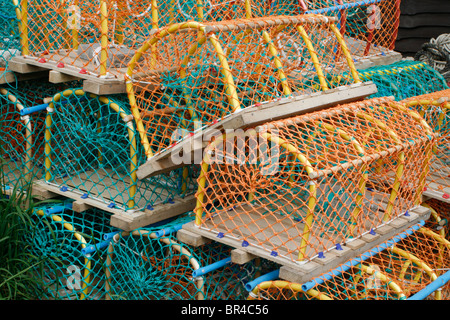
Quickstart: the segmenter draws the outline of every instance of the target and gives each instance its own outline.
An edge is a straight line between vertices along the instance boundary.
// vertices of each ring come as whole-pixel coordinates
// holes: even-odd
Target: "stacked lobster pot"
[[[5,153],[3,190],[13,190],[12,183],[25,180],[35,198],[54,200],[33,210],[33,219],[39,227],[24,235],[31,254],[48,257],[44,268],[32,271],[44,280],[35,296],[45,299],[150,299],[154,300],[229,299],[395,299],[448,299],[448,286],[435,284],[450,277],[441,270],[449,267],[445,209],[427,192],[436,186],[429,177],[445,171],[446,95],[424,98],[415,96],[448,88],[422,63],[405,63],[394,49],[400,14],[400,0],[277,1],[152,1],[110,0],[65,2],[44,0],[12,0],[9,4],[16,15],[13,35],[20,37],[19,53],[8,62],[7,71],[19,77],[47,77],[49,84],[19,82],[17,89],[1,87],[1,120],[9,129],[2,136]],[[405,92],[396,88],[390,75],[386,80],[383,68],[396,78],[405,75],[412,82]],[[436,82],[413,81],[418,75]]]

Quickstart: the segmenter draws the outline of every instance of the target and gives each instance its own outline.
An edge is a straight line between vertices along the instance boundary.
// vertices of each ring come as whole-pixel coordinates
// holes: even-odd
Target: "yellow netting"
[[[435,138],[429,127],[419,116],[402,105],[386,98],[381,98],[344,105],[305,115],[269,123],[251,130],[219,137],[207,147],[198,183],[196,214],[196,226],[223,237],[235,240],[238,246],[255,246],[273,255],[295,261],[314,258],[338,244],[367,233],[389,220],[400,216],[419,204],[426,172]]]

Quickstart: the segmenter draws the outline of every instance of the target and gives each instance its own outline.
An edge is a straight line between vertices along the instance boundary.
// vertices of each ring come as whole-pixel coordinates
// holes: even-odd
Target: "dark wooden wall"
[[[401,14],[399,30],[395,50],[407,56],[413,56],[416,52],[420,50],[422,44],[428,42],[431,38],[435,38],[440,35],[446,33],[450,33],[450,0],[402,0],[401,5]]]

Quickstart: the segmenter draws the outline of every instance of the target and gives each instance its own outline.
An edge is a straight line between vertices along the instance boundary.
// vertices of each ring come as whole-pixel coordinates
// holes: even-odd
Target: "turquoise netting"
[[[416,96],[443,90],[449,88],[447,83],[441,74],[425,63],[414,61],[404,60],[390,65],[373,67],[363,70],[359,70],[359,74],[362,81],[372,81],[377,85],[378,92],[369,98],[380,97],[393,96],[397,101]]]
[[[177,198],[193,193],[195,188],[194,179],[196,172],[193,167],[184,167],[167,173],[141,180],[137,179],[137,170],[146,160],[144,156],[143,149],[128,106],[126,97],[119,95],[106,98],[86,93],[80,89],[68,89],[53,98],[46,127],[49,133],[47,137],[50,148],[46,156],[49,164],[46,168],[45,180],[48,184],[59,187],[63,191],[71,191],[85,198],[95,199],[109,207],[125,210],[132,209],[150,209],[158,204],[170,202]]]

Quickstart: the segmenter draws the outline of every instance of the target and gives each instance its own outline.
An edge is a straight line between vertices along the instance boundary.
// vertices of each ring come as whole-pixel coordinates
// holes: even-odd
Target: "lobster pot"
[[[399,22],[399,0],[382,0],[304,1],[295,4],[285,1],[246,1],[232,2],[223,0],[215,1],[210,0],[199,2],[178,0],[153,2],[148,0],[142,1],[121,0],[115,2],[103,0],[93,1],[82,0],[75,3],[68,2],[58,3],[50,1],[26,0],[16,4],[27,18],[22,21],[20,36],[23,43],[22,54],[32,61],[38,61],[48,68],[54,68],[61,63],[77,72],[116,79],[123,80],[124,69],[138,49],[153,31],[175,24],[193,21],[202,22],[218,22],[243,19],[252,17],[291,16],[308,13],[323,14],[339,19],[339,29],[351,42],[352,52],[359,57],[373,56],[393,49]]]
[[[103,299],[105,294],[105,283],[104,262],[108,242],[103,241],[103,235],[119,230],[109,225],[109,213],[95,209],[90,209],[82,213],[76,213],[71,209],[72,205],[70,201],[56,202],[36,208],[33,213],[34,227],[29,233],[25,234],[29,253],[45,259],[42,269],[38,268],[31,269],[36,277],[42,281],[42,287],[35,295],[40,299],[62,299],[66,300]]]
[[[244,299],[246,292],[244,288],[245,282],[254,275],[257,269],[254,263],[250,262],[243,265],[235,265],[230,262],[230,248],[219,243],[204,245],[198,248],[194,248],[178,242],[174,234],[183,224],[192,220],[192,214],[188,214],[171,221],[148,227],[137,229],[131,232],[117,233],[112,239],[108,250],[107,269],[107,299],[118,300],[213,300]],[[214,263],[220,265],[214,267]],[[210,268],[205,272],[205,268]]]
[[[386,98],[369,100],[340,106],[309,114],[268,123],[250,130],[225,134],[222,138],[218,137],[206,148],[198,184],[195,226],[204,234],[217,235],[218,242],[222,238],[244,249],[249,246],[257,249],[261,256],[274,258],[282,264],[294,261],[309,261],[340,244],[359,237],[400,216],[418,205],[435,136],[422,119],[392,100]]]
[[[434,198],[449,203],[450,201],[450,114],[450,104],[448,100],[450,97],[450,89],[440,91],[424,95],[409,98],[404,101],[408,107],[420,114],[438,136],[436,146],[433,150],[433,155],[430,166],[424,193],[427,197]]]
[[[449,271],[450,261],[450,242],[438,231],[423,227],[416,232],[400,241],[390,250],[396,255],[377,263],[383,271],[391,273],[393,278],[402,286],[408,296],[412,296],[421,292],[425,292],[428,286],[433,283],[439,283],[441,286],[439,290],[431,291],[426,295],[422,295],[424,299],[441,300],[448,300],[450,297],[450,287],[447,281],[441,282],[436,279],[445,275]],[[420,273],[418,269],[423,269]]]
[[[0,3],[0,72],[0,76],[5,73],[6,68],[7,69],[9,60],[14,56],[20,54],[21,47],[20,44],[19,21],[16,16],[16,11],[17,6],[14,5],[13,1],[5,0],[1,0]]]
[[[21,188],[30,183],[33,179],[41,177],[43,172],[44,154],[44,130],[45,108],[38,108],[34,111],[34,106],[43,106],[43,99],[53,94],[58,90],[58,86],[47,84],[42,84],[38,87],[32,82],[26,81],[21,83],[20,88],[0,87],[0,126],[2,129],[2,134],[0,140],[2,156],[3,190],[9,193],[16,185]]]
[[[138,166],[145,161],[137,132],[125,100],[119,96],[112,98],[101,97],[86,93],[80,89],[69,89],[55,95],[49,105],[46,121],[46,137],[45,168],[44,185],[50,186],[64,193],[68,197],[81,197],[87,199],[95,200],[98,208],[124,210],[145,208],[168,202],[192,192],[193,188],[190,169],[184,168],[169,173],[143,180],[138,180],[136,174]]]
[[[246,108],[286,97],[311,93],[360,82],[350,56],[339,32],[333,21],[320,16],[306,15],[294,17],[285,16],[245,19],[220,23],[200,24],[196,22],[172,25],[152,35],[133,60],[128,71],[129,80],[127,89],[131,107],[135,116],[147,157],[152,157],[207,126],[212,125]],[[312,35],[320,39],[313,42]],[[208,37],[200,36],[207,33]]]
[[[339,0],[341,1],[327,0],[316,1],[310,0],[305,0],[304,2],[308,9],[307,13],[323,14],[328,16],[337,17],[339,20],[339,27],[342,34],[343,34],[351,52],[355,59],[359,60],[372,57],[382,57],[386,55],[394,49],[398,31],[400,12],[400,0]]]
[[[427,64],[423,62],[411,61],[407,60],[384,66],[378,66],[359,71],[359,76],[362,81],[371,81],[376,84],[378,92],[370,96],[369,98],[392,96],[397,101],[418,96],[448,89],[448,85],[442,75]]]
[[[213,21],[245,17],[245,5],[240,2],[233,4],[223,1],[214,5],[210,2],[197,6],[195,2],[185,1],[161,1],[155,2],[146,0],[142,1],[122,0],[113,2],[104,0],[92,1],[82,0],[75,3],[67,2],[57,3],[50,1],[27,0],[21,2],[21,11],[26,12],[27,20],[23,22],[23,29],[19,35],[24,43],[22,51],[22,55],[27,57],[31,61],[39,61],[42,66],[52,69],[59,65],[63,65],[81,76],[86,75],[102,76],[111,79],[122,80],[128,63],[153,30],[173,24],[189,21]]]
[[[253,289],[248,298],[252,299],[289,300],[405,300],[422,291],[435,282],[437,278],[448,270],[449,257],[448,252],[450,243],[440,236],[429,229],[417,227],[406,236],[399,235],[381,244],[374,249],[344,263],[332,270],[326,272],[308,282],[300,284],[281,280],[273,280],[261,282]],[[448,284],[440,290],[431,291],[426,299],[441,300],[448,300]]]

